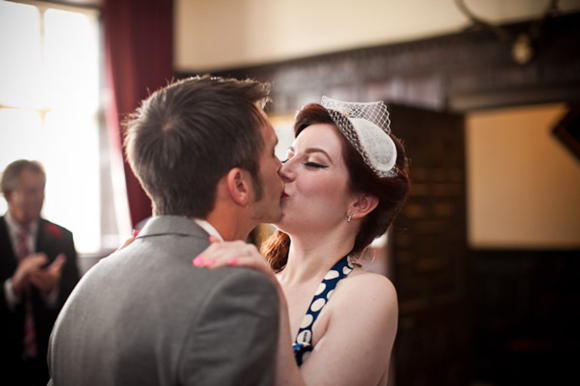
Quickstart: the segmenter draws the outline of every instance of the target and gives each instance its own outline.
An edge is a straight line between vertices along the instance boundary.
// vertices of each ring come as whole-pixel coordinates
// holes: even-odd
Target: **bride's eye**
[[[303,166],[304,165],[308,167],[319,168],[319,169],[323,168],[327,168],[329,166],[320,164],[314,162],[306,161],[308,162],[303,162]]]
[[[289,159],[293,157],[294,153],[294,152],[292,148],[289,148],[286,153],[286,158],[280,162],[283,164],[289,161]]]

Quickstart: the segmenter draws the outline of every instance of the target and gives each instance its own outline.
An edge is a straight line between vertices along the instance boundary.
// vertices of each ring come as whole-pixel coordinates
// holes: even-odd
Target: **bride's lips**
[[[290,197],[284,192],[282,192],[282,194],[281,198],[284,199],[282,198]]]

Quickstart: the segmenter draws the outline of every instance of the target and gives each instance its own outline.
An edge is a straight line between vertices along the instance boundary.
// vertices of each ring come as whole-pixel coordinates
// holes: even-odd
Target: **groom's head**
[[[261,201],[264,196],[264,188],[272,185],[271,180],[280,180],[276,170],[273,174],[267,167],[264,173],[263,154],[271,144],[265,142],[265,129],[272,129],[262,109],[269,99],[269,85],[250,80],[238,80],[203,76],[178,81],[158,90],[145,100],[128,123],[125,144],[127,156],[133,171],[152,200],[155,215],[178,215],[205,219],[215,206],[218,181],[233,169],[239,170],[250,182],[254,201]],[[279,211],[279,191],[276,203],[272,203],[270,211]],[[282,182],[276,181],[278,187]]]

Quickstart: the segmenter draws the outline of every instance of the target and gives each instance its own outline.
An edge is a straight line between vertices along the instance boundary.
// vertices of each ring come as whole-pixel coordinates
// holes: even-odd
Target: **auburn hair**
[[[390,134],[395,144],[397,151],[396,169],[397,173],[395,177],[380,177],[366,164],[361,156],[344,135],[340,135],[343,158],[349,174],[348,188],[353,192],[370,194],[378,197],[378,206],[364,218],[355,239],[354,245],[351,251],[351,255],[361,255],[365,248],[376,238],[385,233],[395,217],[400,211],[407,197],[410,185],[410,181],[408,177],[408,162],[403,145],[394,135]],[[282,269],[286,265],[290,243],[290,236],[278,230],[262,244],[261,252],[266,258],[273,269],[277,271]],[[308,104],[297,113],[294,125],[294,133],[297,138],[305,128],[315,124],[331,124],[339,131],[327,110],[319,104]]]

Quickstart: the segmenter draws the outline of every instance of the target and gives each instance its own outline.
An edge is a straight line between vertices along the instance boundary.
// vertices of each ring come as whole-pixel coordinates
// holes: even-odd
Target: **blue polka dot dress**
[[[312,327],[322,309],[326,304],[332,295],[333,291],[340,280],[347,277],[353,269],[352,263],[347,255],[337,262],[328,272],[317,289],[306,314],[303,319],[299,329],[294,343],[293,344],[293,349],[296,361],[299,367],[307,359],[313,349],[312,342]]]

